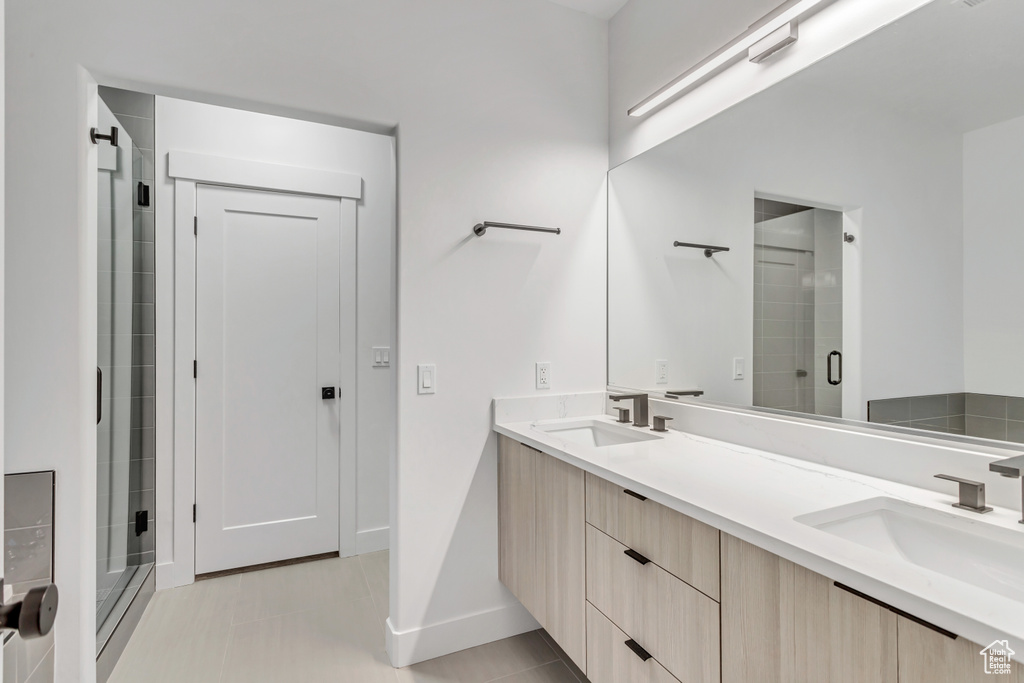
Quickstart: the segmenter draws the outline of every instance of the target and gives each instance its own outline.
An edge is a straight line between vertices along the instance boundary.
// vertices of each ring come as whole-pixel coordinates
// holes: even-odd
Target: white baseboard
[[[386,649],[393,667],[399,668],[541,628],[537,621],[518,603],[444,622],[396,633],[390,618],[386,622]]]
[[[356,550],[357,554],[363,554],[389,549],[389,541],[390,531],[389,527],[382,527],[380,528],[358,531],[356,535]]]
[[[192,584],[195,578],[194,572],[190,571],[188,567],[182,567],[183,563],[165,562],[156,565],[156,590],[160,591]]]

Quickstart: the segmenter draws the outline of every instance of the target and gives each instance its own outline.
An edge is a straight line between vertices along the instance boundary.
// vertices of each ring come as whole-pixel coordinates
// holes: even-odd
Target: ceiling
[[[625,5],[628,0],[551,0],[551,2],[604,19],[609,19]]]
[[[894,114],[910,117],[962,133],[1024,115],[1024,51],[1019,48],[1024,25],[1024,3],[1019,0],[986,0],[969,10],[962,1],[936,0],[930,4],[890,26],[862,40],[793,78],[802,87],[849,97],[869,106],[890,109]]]

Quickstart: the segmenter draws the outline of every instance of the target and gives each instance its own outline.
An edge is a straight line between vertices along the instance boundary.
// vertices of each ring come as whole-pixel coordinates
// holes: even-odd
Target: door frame
[[[357,203],[362,197],[362,177],[353,174],[172,150],[168,154],[168,176],[174,181],[174,333],[173,520],[173,585],[184,585],[195,581],[195,529],[193,518],[196,479],[195,416],[195,381],[193,374],[196,344],[196,246],[195,233],[197,184],[217,185],[338,198],[341,203],[342,245],[341,266],[343,278],[350,278],[351,286],[343,289],[341,299],[342,336],[341,341],[341,432],[339,462],[339,551],[342,558],[356,554],[357,502],[356,460],[356,253]],[[346,320],[352,323],[347,329],[344,324]]]

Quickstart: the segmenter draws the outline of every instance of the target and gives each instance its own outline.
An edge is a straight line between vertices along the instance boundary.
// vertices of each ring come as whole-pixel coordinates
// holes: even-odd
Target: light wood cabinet
[[[586,671],[585,484],[583,471],[554,458],[540,454],[536,470],[536,484],[537,496],[536,519],[539,578],[543,605],[540,610],[540,622],[551,636],[581,670]]]
[[[646,500],[622,487],[587,473],[587,521],[596,528],[650,559],[654,563],[717,601],[720,596],[720,555],[718,530],[650,500]]]
[[[652,562],[643,563],[626,553],[630,549],[592,526],[587,525],[587,599],[621,630],[635,640],[675,677],[688,683],[716,683],[720,680],[719,617],[718,603]]]
[[[986,674],[982,646],[962,638],[952,638],[902,616],[898,616],[899,683],[1024,683],[1024,667],[1014,661],[1009,675],[998,675]]]
[[[498,478],[499,542],[499,578],[531,613],[536,615],[542,604],[537,576],[538,558],[536,539],[536,469],[540,454],[507,437],[499,436]]]
[[[499,577],[593,683],[914,683],[1024,683],[1024,667],[1015,663],[1009,676],[987,674],[981,645],[943,634],[869,598],[843,588],[823,576],[656,503],[506,437],[498,437]],[[645,661],[625,644],[629,639],[652,656]]]
[[[678,683],[677,679],[670,674],[653,657],[645,661],[626,645],[630,638],[592,605],[587,603],[587,635],[588,641],[587,676],[590,683]]]
[[[897,683],[897,616],[892,611],[835,586],[831,580],[731,536],[722,534],[722,683]]]
[[[512,592],[581,670],[586,668],[585,553],[585,479],[581,470],[501,435],[499,440],[498,486],[499,529],[499,578]]]

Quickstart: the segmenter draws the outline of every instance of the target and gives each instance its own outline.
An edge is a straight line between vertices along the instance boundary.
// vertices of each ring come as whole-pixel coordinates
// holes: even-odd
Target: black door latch
[[[330,387],[322,387],[322,399],[327,400],[336,398],[336,390],[334,386]]]

